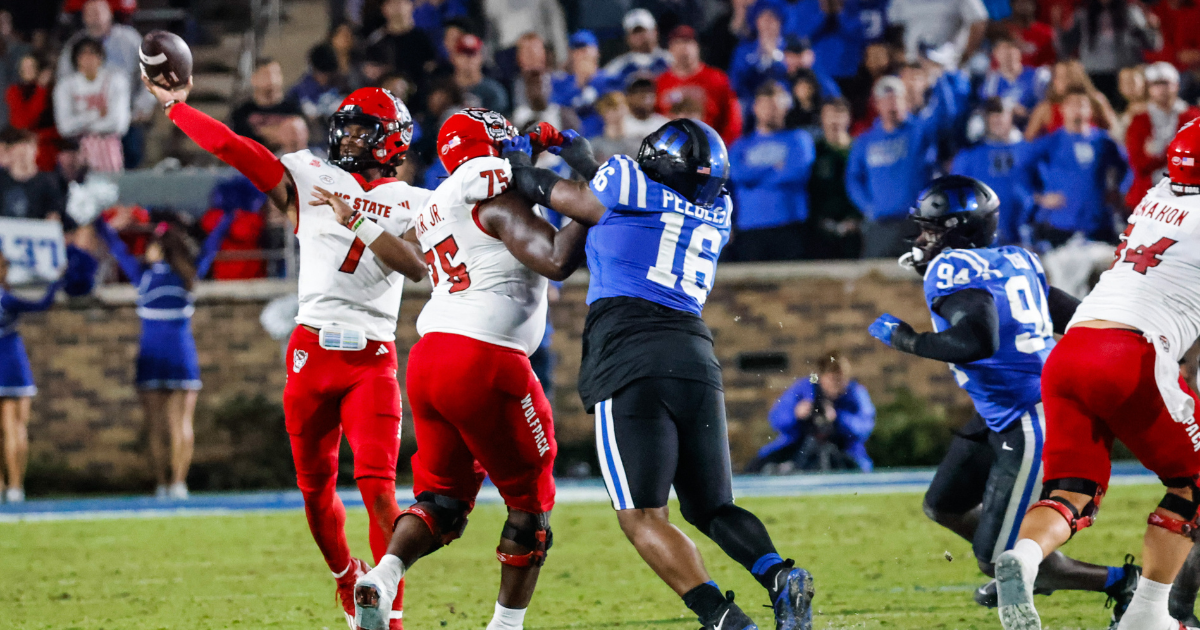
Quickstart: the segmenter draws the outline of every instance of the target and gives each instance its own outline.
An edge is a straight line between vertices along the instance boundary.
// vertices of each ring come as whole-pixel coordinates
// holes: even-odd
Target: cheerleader
[[[44,311],[52,305],[63,280],[52,283],[41,300],[34,302],[24,300],[10,293],[7,280],[9,265],[7,259],[0,252],[0,427],[2,431],[7,485],[4,496],[8,502],[15,503],[24,501],[24,477],[28,453],[28,440],[27,427],[30,416],[32,399],[37,390],[23,341],[16,329],[17,319],[22,313]]]
[[[145,251],[144,263],[130,253],[114,229],[101,218],[96,223],[97,229],[125,275],[133,282],[138,282],[137,312],[142,328],[136,374],[136,380],[149,438],[149,454],[157,484],[156,496],[160,498],[187,499],[186,477],[192,458],[194,441],[193,414],[201,385],[198,358],[191,327],[194,298],[192,291],[194,282],[207,274],[234,217],[234,213],[227,213],[207,238],[198,256],[193,254],[189,239],[179,227],[160,222]],[[166,446],[169,442],[169,460]]]

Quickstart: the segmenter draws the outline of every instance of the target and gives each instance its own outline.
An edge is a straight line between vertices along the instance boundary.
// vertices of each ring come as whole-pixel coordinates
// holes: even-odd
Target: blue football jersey
[[[928,267],[924,282],[924,289],[936,332],[942,332],[951,325],[934,311],[934,305],[941,298],[966,289],[988,290],[994,300],[1000,319],[1000,346],[992,357],[967,364],[949,365],[958,383],[970,396],[976,409],[992,430],[1000,431],[1029,411],[1041,400],[1040,378],[1044,363],[1055,344],[1053,328],[1048,307],[1049,286],[1038,256],[1020,248],[1010,246],[984,249],[946,249]]]
[[[608,209],[598,224],[590,229],[586,243],[588,267],[591,275],[587,301],[589,305],[598,299],[625,296],[645,299],[667,307],[699,315],[713,285],[720,251],[728,241],[731,227],[732,202],[727,194],[709,208],[698,207],[673,190],[650,179],[632,157],[616,154],[603,165],[590,183],[591,190]]]

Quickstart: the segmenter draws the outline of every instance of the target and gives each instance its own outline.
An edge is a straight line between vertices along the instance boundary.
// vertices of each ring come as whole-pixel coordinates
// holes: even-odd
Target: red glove
[[[549,123],[545,122],[540,122],[533,130],[528,133],[532,147],[535,153],[544,151],[550,147],[556,147],[561,145],[565,141],[562,133]]]

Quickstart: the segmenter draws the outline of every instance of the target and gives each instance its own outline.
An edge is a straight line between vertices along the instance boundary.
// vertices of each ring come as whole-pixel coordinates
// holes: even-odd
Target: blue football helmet
[[[676,119],[665,124],[643,140],[636,160],[649,178],[679,193],[695,205],[710,208],[720,197],[728,181],[730,169],[727,151],[723,141],[717,132],[705,123],[689,119]]]
[[[966,176],[950,175],[933,180],[919,195],[915,205],[910,209],[909,218],[922,229],[915,239],[912,252],[903,256],[900,261],[903,266],[910,266],[923,274],[929,263],[947,248],[968,249],[988,247],[994,242],[998,224],[999,197],[991,188],[981,181]]]

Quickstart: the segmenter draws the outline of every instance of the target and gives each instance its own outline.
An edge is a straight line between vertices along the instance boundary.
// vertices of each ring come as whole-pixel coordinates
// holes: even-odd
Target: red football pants
[[[524,352],[454,334],[432,333],[425,335],[410,351],[407,370],[407,383],[418,449],[412,458],[415,494],[428,491],[473,504],[485,475],[489,476],[509,507],[532,513],[549,512],[554,505],[555,487],[552,470],[557,449],[550,406]]]
[[[400,510],[395,499],[395,478],[400,442],[401,405],[394,343],[370,341],[366,349],[354,352],[325,350],[319,346],[318,335],[299,325],[293,332],[286,357],[288,376],[283,395],[286,425],[297,472],[297,484],[303,494],[311,531],[332,572],[339,573],[349,564],[350,554],[344,531],[345,509],[336,493],[339,448],[343,431],[354,455],[355,477],[370,517],[369,535],[375,563],[384,555]]]
[[[1192,435],[1200,431],[1195,423],[1183,424],[1175,422],[1165,406],[1154,377],[1155,349],[1140,333],[1128,330],[1073,327],[1057,345],[1046,362],[1042,378],[1043,402],[1047,420],[1044,451],[1044,483],[1055,479],[1080,478],[1096,482],[1106,491],[1111,473],[1111,449],[1114,438],[1121,440],[1147,468],[1163,479],[1192,476],[1200,473],[1200,456],[1192,442]],[[1184,391],[1196,398],[1186,384],[1180,379]]]

